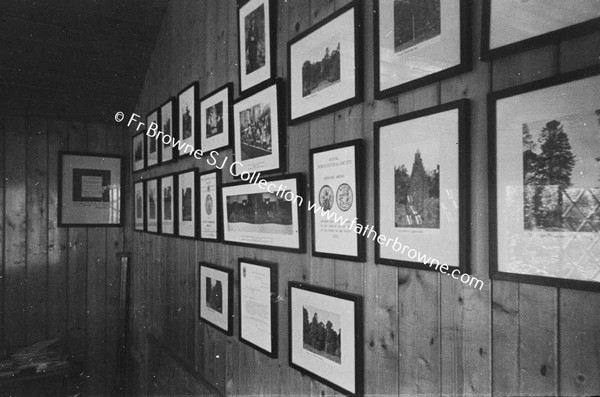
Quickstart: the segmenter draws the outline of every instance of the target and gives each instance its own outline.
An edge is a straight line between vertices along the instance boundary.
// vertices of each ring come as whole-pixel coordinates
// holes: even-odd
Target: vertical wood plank
[[[6,306],[5,293],[6,289],[5,280],[5,254],[4,250],[5,236],[5,180],[6,182],[5,173],[6,139],[5,141],[6,118],[0,118],[0,230],[0,311],[0,344],[7,346],[5,339],[5,314]]]

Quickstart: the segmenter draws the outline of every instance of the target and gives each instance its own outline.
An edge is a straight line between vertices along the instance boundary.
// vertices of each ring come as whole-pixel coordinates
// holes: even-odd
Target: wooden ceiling
[[[108,121],[119,110],[126,112],[132,111],[138,97],[167,5],[167,0],[0,0],[0,115],[22,115],[83,120]]]

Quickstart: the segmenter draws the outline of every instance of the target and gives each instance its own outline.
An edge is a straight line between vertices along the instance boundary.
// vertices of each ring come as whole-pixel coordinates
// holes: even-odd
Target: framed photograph
[[[177,115],[178,123],[178,129],[179,139],[181,143],[179,147],[177,155],[181,156],[185,154],[191,154],[188,148],[186,152],[188,145],[195,149],[200,149],[197,147],[198,141],[196,138],[198,130],[199,130],[197,117],[199,100],[198,87],[198,83],[194,82],[178,93],[177,100],[179,110]]]
[[[329,113],[358,102],[362,99],[362,16],[358,2],[352,2],[290,41],[288,45],[289,105],[289,120],[291,124],[299,123],[326,113]]]
[[[490,94],[488,98],[490,161],[490,270],[492,278],[553,286],[600,291],[600,246],[597,242],[600,230],[600,153],[600,66],[538,81]]]
[[[311,201],[320,209],[312,212],[312,255],[361,262],[365,260],[365,247],[364,240],[360,234],[356,233],[353,226],[358,224],[365,225],[361,189],[362,181],[359,163],[362,156],[362,140],[354,140],[310,150],[311,188]]]
[[[59,186],[58,197],[59,201],[58,214],[58,227],[117,226],[123,226],[124,202],[122,191],[123,171],[122,166],[123,160],[121,156],[104,154],[67,152],[59,152]]]
[[[224,242],[245,246],[258,247],[294,252],[305,252],[304,214],[300,214],[300,208],[303,202],[302,183],[302,178],[300,174],[291,174],[273,178],[256,180],[251,184],[246,181],[223,185],[221,191],[223,218],[222,233]]]
[[[207,153],[213,150],[217,150],[228,147],[232,144],[233,108],[233,83],[228,83],[200,99],[200,145],[203,152]]]
[[[375,123],[375,227],[379,232],[375,246],[375,263],[435,271],[437,266],[446,265],[452,269],[460,269],[463,274],[468,270],[468,245],[470,236],[469,207],[469,101],[465,99],[422,110]]]
[[[219,223],[221,216],[219,190],[221,183],[220,171],[216,170],[206,172],[199,174],[200,192],[200,224],[199,239],[206,241],[219,241],[220,237],[219,230]]]
[[[146,231],[152,233],[159,233],[159,216],[160,218],[159,209],[159,194],[158,179],[150,179],[145,181],[146,187]]]
[[[176,101],[174,98],[170,98],[160,106],[160,124],[159,129],[165,135],[171,136],[173,140],[178,139],[177,127],[178,127],[177,117],[178,113],[176,110]],[[178,153],[172,144],[165,144],[163,139],[161,139],[156,141],[159,147],[161,163],[163,164],[175,161],[177,159]]]
[[[295,282],[289,282],[289,366],[317,380],[342,393],[352,396],[362,396],[364,388],[363,377],[364,369],[363,338],[362,297],[355,295]]]
[[[283,87],[281,80],[276,79],[275,83],[250,96],[238,100],[234,105],[234,152],[237,164],[234,163],[234,176],[244,173],[275,171],[282,171],[284,167],[284,153],[285,131],[284,111],[280,99]]]
[[[141,171],[145,168],[145,136],[146,136],[144,132],[140,132],[132,137],[132,172],[136,172]]]
[[[239,65],[240,94],[249,89],[275,77],[276,47],[276,36],[270,32],[276,32],[277,13],[275,0],[242,0],[237,3],[243,3],[238,8]]]
[[[156,138],[145,137],[146,145],[146,167],[149,168],[158,165],[160,162],[160,157],[159,142]],[[157,109],[148,114],[146,127],[149,128],[154,123],[159,130],[160,128],[159,109]]]
[[[199,306],[199,319],[204,322],[228,335],[233,335],[233,320],[234,316],[233,295],[234,286],[233,288],[234,270],[223,267],[200,262],[199,265],[199,294],[198,298]]]
[[[177,174],[170,174],[160,178],[159,188],[160,194],[159,193],[160,201],[160,233],[167,235],[174,235],[176,232],[176,200],[176,190],[177,192],[176,182]]]
[[[374,6],[375,98],[380,99],[468,71],[471,67],[471,51],[470,6],[469,0],[374,0]]]
[[[178,205],[176,211],[178,217],[177,228],[179,237],[197,238],[198,212],[197,210],[198,206],[198,173],[196,168],[180,172],[177,176],[177,186],[178,192],[176,196]]]
[[[278,273],[277,264],[257,261],[252,259],[239,259],[239,326],[240,332],[239,337],[240,341],[273,358],[278,358]]]
[[[145,214],[144,212],[145,208],[144,203],[145,199],[144,188],[144,181],[134,183],[134,231],[145,231]]]
[[[483,0],[482,52],[481,57],[485,60],[490,60],[510,54],[543,45],[562,41],[600,30],[600,3],[596,0],[582,0],[574,1],[552,0]]]

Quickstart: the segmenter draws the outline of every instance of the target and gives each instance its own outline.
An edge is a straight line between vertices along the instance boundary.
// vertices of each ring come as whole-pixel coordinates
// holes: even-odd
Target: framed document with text
[[[219,224],[221,215],[220,191],[220,170],[216,170],[200,173],[199,178],[200,188],[199,186],[200,202],[200,224],[199,239],[206,241],[219,241],[220,237],[219,230]]]

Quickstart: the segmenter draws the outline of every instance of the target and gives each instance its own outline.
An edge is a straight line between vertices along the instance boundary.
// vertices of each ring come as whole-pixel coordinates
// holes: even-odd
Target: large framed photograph
[[[200,99],[200,142],[201,148],[204,153],[229,147],[233,141],[232,137],[233,123],[233,113],[232,109],[233,103],[233,83],[228,83]]]
[[[274,77],[275,77],[276,45],[276,35],[271,33],[276,31],[277,12],[276,8],[277,0],[241,0],[237,3],[243,3],[238,8],[239,65],[240,94]]]
[[[471,67],[470,7],[469,0],[374,0],[375,95],[379,99],[418,87],[468,71]]]
[[[595,31],[600,30],[600,2],[593,0],[566,1],[562,0],[483,0],[482,59],[488,60],[547,44],[566,40]]]
[[[465,99],[381,121],[375,123],[375,218],[376,228],[379,232],[375,246],[375,261],[379,263],[434,271],[444,264],[463,273],[468,271],[469,213],[469,102]]]
[[[150,179],[145,181],[146,187],[146,231],[152,233],[159,233],[159,192],[158,179]]]
[[[290,281],[289,286],[289,340],[290,346],[289,365],[302,373],[314,378],[340,392],[352,396],[362,396],[364,389],[363,326],[362,297],[356,295]]]
[[[282,171],[284,167],[284,153],[285,131],[284,111],[281,102],[283,86],[282,80],[276,79],[274,83],[255,94],[239,99],[234,105],[234,152],[236,160],[234,164],[234,176],[244,173],[275,171]]]
[[[304,215],[300,213],[300,208],[303,203],[302,178],[301,174],[291,174],[274,178],[255,180],[252,184],[245,181],[231,184],[223,185],[221,191],[221,198],[223,213],[223,223],[222,227],[223,241],[229,243],[246,246],[259,247],[292,252],[304,252],[305,248]]]
[[[145,168],[145,136],[146,136],[144,132],[140,132],[132,137],[132,171],[133,173],[141,171]]]
[[[354,140],[310,150],[311,188],[311,200],[320,210],[312,211],[312,255],[354,261],[365,261],[365,247],[364,240],[360,234],[356,233],[354,225],[360,224],[364,225],[364,211],[361,192],[362,188],[361,168],[358,163],[362,157],[362,140]]]
[[[277,264],[242,258],[238,260],[239,270],[239,324],[240,332],[239,337],[240,341],[273,358],[278,358],[278,273]]]
[[[134,183],[134,231],[145,231],[145,213],[144,211],[145,207],[144,202],[145,198],[144,189],[144,182],[142,181]]]
[[[220,236],[219,231],[219,223],[221,215],[221,207],[219,194],[220,192],[221,179],[219,170],[204,172],[199,174],[200,208],[199,207],[200,217],[200,224],[199,239],[206,241],[219,241]]]
[[[233,269],[223,267],[200,262],[198,271],[199,289],[198,304],[199,310],[199,319],[204,322],[212,326],[228,335],[233,335],[233,320],[234,316],[233,295],[233,285],[234,273]]]
[[[600,142],[600,68],[595,68],[562,75],[490,94],[488,99],[490,142],[490,248],[491,278],[563,287],[600,291],[600,246],[597,242],[600,235],[600,184],[599,180]]]
[[[164,135],[167,135],[172,137],[171,141],[178,139],[178,135],[177,131],[178,125],[177,119],[178,113],[176,109],[176,101],[174,98],[170,98],[160,106],[160,118],[159,116],[160,124],[158,130],[162,131]],[[163,142],[166,140],[157,139],[157,143],[160,147],[160,158],[162,164],[173,162],[177,159],[178,153],[172,143],[166,144]]]
[[[159,188],[160,194],[159,193],[160,203],[160,233],[167,235],[174,235],[176,232],[176,190],[177,192],[176,182],[177,174],[169,174],[171,175],[166,175],[160,178]]]
[[[334,111],[358,102],[362,99],[362,50],[361,39],[362,23],[359,2],[352,2],[295,38],[288,43],[288,72],[290,89],[289,96],[289,122],[295,124],[326,113]]]
[[[199,93],[198,82],[194,82],[179,92],[177,97],[178,109],[178,113],[177,117],[178,121],[178,131],[180,144],[177,155],[182,156],[185,154],[191,154],[189,147],[195,148],[193,150],[199,149],[197,146],[198,142],[197,135],[199,129],[197,115],[198,115]]]
[[[160,162],[160,156],[159,143],[157,139],[149,137],[146,137],[146,167],[149,168],[158,165]],[[149,129],[154,123],[157,129],[160,129],[159,109],[156,109],[149,113],[146,120],[147,123],[146,126]]]
[[[124,201],[122,191],[123,171],[122,166],[123,160],[121,156],[91,153],[59,152],[59,186],[58,197],[59,201],[58,214],[58,227],[117,226],[123,226]]]
[[[198,212],[198,204],[197,202],[199,194],[198,189],[198,170],[195,168],[180,172],[177,176],[177,187],[178,191],[176,196],[178,205],[176,211],[178,218],[177,227],[179,237],[197,238]]]

